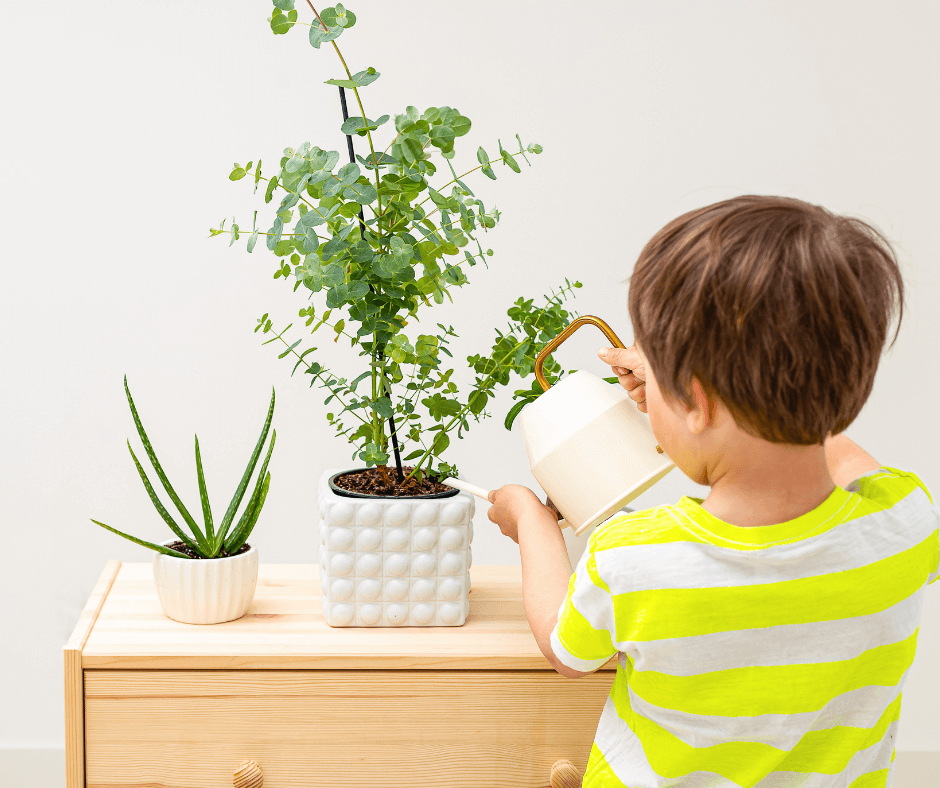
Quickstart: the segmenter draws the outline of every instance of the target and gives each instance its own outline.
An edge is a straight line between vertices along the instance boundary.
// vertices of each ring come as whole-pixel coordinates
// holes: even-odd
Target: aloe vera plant
[[[187,534],[176,522],[158,498],[147,475],[128,441],[127,445],[144,486],[155,508],[174,534],[193,553],[203,559],[219,558],[237,554],[250,535],[257,521],[269,490],[271,475],[267,470],[276,439],[276,430],[272,430],[271,439],[251,496],[243,513],[235,524],[235,515],[241,503],[262,450],[271,424],[275,403],[274,388],[263,428],[244,473],[221,522],[214,526],[202,465],[198,437],[195,438],[195,458],[204,525],[200,528],[175,491],[160,464],[138,414],[125,376],[124,385],[127,398],[136,428],[147,456],[166,492],[178,510],[191,534]],[[133,542],[163,554],[188,559],[193,556],[177,550],[132,536],[92,518],[92,522]]]

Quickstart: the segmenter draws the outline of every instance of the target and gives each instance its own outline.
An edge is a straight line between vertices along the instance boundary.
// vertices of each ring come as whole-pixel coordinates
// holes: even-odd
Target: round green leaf
[[[453,130],[455,136],[462,136],[468,133],[471,127],[471,123],[470,119],[464,116],[457,114],[450,125]]]

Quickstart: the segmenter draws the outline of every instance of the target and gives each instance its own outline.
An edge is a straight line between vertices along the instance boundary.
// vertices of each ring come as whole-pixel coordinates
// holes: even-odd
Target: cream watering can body
[[[606,323],[598,318],[587,316],[575,321],[541,351],[536,361],[536,375],[545,392],[521,412],[519,420],[532,473],[575,533],[579,534],[607,519],[666,475],[674,466],[657,445],[648,421],[623,389],[584,371],[578,371],[549,387],[542,371],[543,360],[579,327],[590,323],[601,329],[614,346],[622,348],[623,344]]]

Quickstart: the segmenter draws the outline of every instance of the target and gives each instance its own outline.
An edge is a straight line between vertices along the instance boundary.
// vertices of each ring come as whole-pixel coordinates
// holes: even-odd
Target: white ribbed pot
[[[153,572],[159,598],[167,617],[180,622],[190,624],[214,624],[239,619],[249,610],[256,588],[258,572],[258,550],[252,545],[249,550],[236,556],[212,559],[185,559],[156,553],[153,562]],[[175,543],[175,539],[162,543],[167,546]]]
[[[320,575],[324,618],[331,627],[460,626],[466,622],[469,606],[473,497],[463,492],[445,498],[418,498],[346,497],[333,492],[328,482],[338,470],[328,470],[320,479],[318,495]]]

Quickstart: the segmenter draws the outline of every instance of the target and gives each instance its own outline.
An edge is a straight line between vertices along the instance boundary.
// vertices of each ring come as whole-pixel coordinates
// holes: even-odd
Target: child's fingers
[[[628,397],[638,403],[642,402],[646,400],[646,388],[645,384],[639,384],[628,391]]]
[[[646,392],[646,387],[644,383],[628,390],[628,397],[639,405],[643,405],[641,411],[645,412]]]
[[[608,347],[598,349],[598,355],[603,361],[612,366],[617,366],[632,370],[642,365],[642,360],[634,345],[628,348],[616,348]]]
[[[622,373],[618,373],[618,379],[621,386],[628,391],[635,389],[636,387],[644,384],[636,378],[636,377],[632,372]]]

